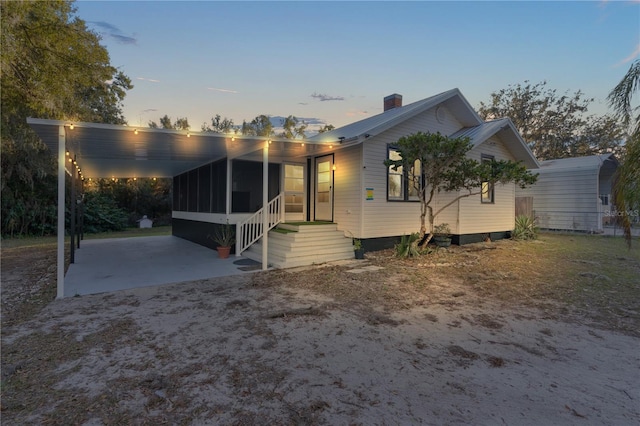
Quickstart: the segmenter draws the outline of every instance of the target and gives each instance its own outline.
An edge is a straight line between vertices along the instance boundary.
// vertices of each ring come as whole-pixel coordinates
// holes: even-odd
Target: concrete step
[[[317,225],[292,225],[284,224],[289,232],[284,233],[276,231],[269,231],[269,264],[275,267],[284,268],[324,263],[337,260],[354,259],[354,253],[351,238],[345,238],[343,231],[337,231],[337,224]],[[258,261],[262,261],[262,240],[260,240],[243,253],[246,257]],[[303,231],[295,231],[295,229],[303,229]]]

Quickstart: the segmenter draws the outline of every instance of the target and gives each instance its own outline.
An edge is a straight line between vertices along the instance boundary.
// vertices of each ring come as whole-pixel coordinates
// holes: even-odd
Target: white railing
[[[238,256],[263,236],[264,207],[245,220],[237,223],[236,228],[236,255]],[[268,227],[267,232],[284,220],[284,193],[281,193],[268,203],[267,208],[267,213]]]

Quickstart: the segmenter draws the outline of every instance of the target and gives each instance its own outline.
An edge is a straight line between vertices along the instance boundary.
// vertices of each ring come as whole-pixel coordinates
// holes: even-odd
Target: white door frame
[[[323,221],[333,221],[334,181],[334,154],[329,154],[315,158],[314,165],[314,220]],[[318,164],[328,163],[328,166],[323,166],[322,170],[319,170]]]
[[[310,194],[307,194],[307,163],[284,162],[282,168],[282,186],[285,197],[285,222],[290,221],[305,221],[307,213],[307,198]],[[287,190],[286,171],[286,166],[295,166],[302,167],[302,188],[300,191],[296,190]],[[287,201],[289,196],[295,196],[293,197],[301,196],[302,211],[293,213],[286,211]]]

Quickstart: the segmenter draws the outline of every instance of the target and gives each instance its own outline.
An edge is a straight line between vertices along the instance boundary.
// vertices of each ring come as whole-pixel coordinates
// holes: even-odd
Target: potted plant
[[[362,246],[362,242],[361,240],[357,238],[353,238],[352,240],[353,244],[353,247],[356,259],[364,259],[364,249]]]
[[[235,243],[234,232],[234,228],[227,220],[226,224],[223,224],[215,227],[214,234],[207,237],[214,241],[217,245],[216,249],[220,258],[223,259],[228,258],[230,253],[231,247]]]
[[[434,227],[433,234],[433,239],[435,244],[439,247],[449,247],[451,244],[451,232],[448,223],[442,223]]]

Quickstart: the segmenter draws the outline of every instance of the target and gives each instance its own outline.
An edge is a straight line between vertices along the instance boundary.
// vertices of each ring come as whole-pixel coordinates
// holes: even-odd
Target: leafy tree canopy
[[[107,50],[99,44],[99,36],[88,29],[83,21],[76,17],[72,1],[53,0],[44,2],[26,1],[7,1],[1,3],[0,49],[0,99],[2,110],[0,125],[2,160],[1,188],[2,192],[2,234],[46,233],[55,226],[55,209],[48,208],[55,197],[55,180],[49,175],[56,170],[50,153],[26,123],[27,117],[123,124],[124,120],[121,109],[121,103],[127,91],[132,88],[130,79],[110,64]]]
[[[334,126],[330,124],[325,124],[322,128],[318,129],[318,133],[322,133],[330,131],[335,129],[335,126]]]
[[[537,177],[529,172],[522,163],[502,160],[481,163],[468,157],[468,152],[473,148],[469,138],[450,138],[439,133],[419,132],[401,138],[393,145],[400,155],[400,159],[396,160],[389,159],[384,162],[386,166],[396,170],[401,167],[413,170],[409,184],[416,190],[421,204],[419,240],[424,240],[423,245],[428,243],[433,232],[434,219],[444,210],[462,198],[481,194],[483,185],[515,183],[523,188],[536,182]],[[445,191],[459,194],[435,212],[432,205],[436,194]],[[426,240],[424,237],[427,231],[426,220],[428,220],[430,236]]]
[[[267,115],[260,115],[255,118],[249,123],[243,121],[240,131],[241,135],[254,136],[267,136],[265,137],[273,136],[274,134],[273,126],[270,119]]]
[[[571,94],[559,94],[557,90],[548,88],[546,82],[533,84],[526,80],[523,84],[512,85],[491,94],[491,101],[487,104],[480,102],[479,113],[483,119],[509,117],[539,160],[543,160],[599,154],[607,152],[619,152],[621,144],[624,139],[624,131],[615,117],[607,116],[600,117],[586,115],[589,106],[593,99],[585,97],[581,90]]]
[[[288,139],[305,138],[305,132],[308,126],[304,121],[300,121],[297,117],[290,115],[283,120],[283,127],[284,129],[281,136]]]
[[[87,29],[85,22],[74,16],[75,10],[71,2],[58,0],[43,2],[21,1],[3,2],[1,10],[2,24],[1,34],[2,54],[1,59],[3,124],[14,124],[28,116],[57,119],[68,119],[119,124],[125,123],[120,108],[127,90],[132,88],[130,79],[110,64],[107,50],[99,44],[100,39],[97,34]],[[10,132],[14,128],[10,126],[6,131]]]
[[[189,130],[190,126],[187,118],[177,118],[172,124],[171,118],[166,114],[160,118],[160,126],[154,121],[149,121],[148,126],[151,128],[156,128],[182,130]]]
[[[235,131],[236,127],[232,119],[225,118],[223,119],[218,113],[215,116],[211,118],[211,126],[204,122],[201,127],[201,131],[206,132],[223,133],[230,133]]]

